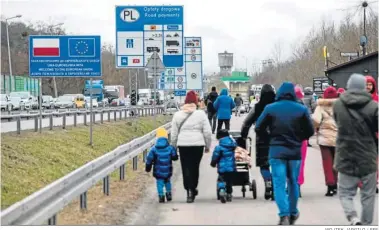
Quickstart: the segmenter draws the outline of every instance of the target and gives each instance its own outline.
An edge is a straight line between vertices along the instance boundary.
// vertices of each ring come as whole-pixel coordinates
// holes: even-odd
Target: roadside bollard
[[[78,126],[77,125],[77,113],[74,113],[74,127]]]
[[[64,113],[62,117],[62,128],[65,129],[66,127],[66,113]]]
[[[36,115],[34,118],[35,123],[34,121],[35,127],[34,128],[35,132],[38,132],[38,125],[39,121],[38,123],[38,118]]]
[[[21,116],[18,116],[17,119],[17,134],[20,134],[21,132]]]
[[[84,125],[87,126],[87,113],[82,114],[84,115],[83,119],[84,117]]]
[[[49,116],[49,129],[52,130],[53,130],[53,116],[51,113]]]

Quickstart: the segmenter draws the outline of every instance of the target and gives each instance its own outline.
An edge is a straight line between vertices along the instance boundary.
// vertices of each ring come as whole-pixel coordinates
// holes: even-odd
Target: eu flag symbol
[[[95,57],[95,39],[93,38],[73,38],[69,39],[69,57]]]

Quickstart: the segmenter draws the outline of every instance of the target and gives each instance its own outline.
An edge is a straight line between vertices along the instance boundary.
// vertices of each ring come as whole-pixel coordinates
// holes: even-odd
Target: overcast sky
[[[356,8],[352,7],[362,2],[358,0],[259,0],[255,1],[249,0],[1,0],[1,13],[3,17],[10,17],[20,13],[24,16],[19,20],[27,22],[44,21],[54,24],[62,22],[68,33],[72,34],[101,35],[103,42],[115,44],[115,33],[114,10],[115,5],[184,5],[185,23],[184,30],[185,36],[201,36],[203,40],[203,64],[205,73],[218,71],[218,63],[217,54],[226,50],[235,54],[235,68],[245,68],[247,58],[249,66],[271,56],[273,45],[280,40],[282,45],[284,58],[289,57],[291,45],[305,36],[312,27],[317,25],[323,18],[329,20],[340,21],[346,12],[354,12]],[[347,11],[341,9],[352,9]],[[372,8],[377,9],[377,5]]]

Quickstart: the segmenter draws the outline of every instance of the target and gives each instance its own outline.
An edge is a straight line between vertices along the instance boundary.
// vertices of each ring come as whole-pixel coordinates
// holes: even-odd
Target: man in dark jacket
[[[241,98],[239,94],[236,94],[236,97],[234,98],[234,102],[236,106],[235,111],[235,116],[240,115],[240,109],[243,103],[243,99]]]
[[[208,95],[206,100],[205,101],[207,108],[208,117],[210,124],[212,128],[212,132],[213,134],[215,133],[217,117],[217,112],[213,105],[216,100],[218,96],[218,94],[214,85],[211,90],[211,93]]]
[[[373,222],[374,208],[377,204],[375,201],[376,179],[378,148],[376,141],[376,132],[378,132],[378,104],[373,101],[371,95],[365,91],[366,84],[364,75],[354,74],[349,79],[347,85],[347,91],[340,96],[339,100],[335,102],[334,109],[334,116],[338,129],[336,148],[336,156],[334,162],[334,167],[339,173],[339,192],[340,200],[346,216],[352,225],[369,225]],[[362,182],[361,192],[360,190],[362,210],[361,219],[358,218],[353,199],[356,194],[359,182]]]
[[[270,133],[269,154],[269,161],[272,171],[272,180],[273,178],[275,200],[280,212],[279,211],[280,220],[279,225],[293,225],[299,216],[297,205],[299,194],[298,178],[301,161],[301,149],[302,141],[306,140],[313,135],[314,131],[312,122],[307,108],[297,102],[293,83],[288,82],[284,82],[277,92],[276,98],[276,102],[266,106],[263,112],[258,119],[256,123],[255,130],[258,135],[263,132],[268,128]],[[286,191],[286,181],[288,185],[288,198]]]
[[[313,91],[311,87],[306,87],[304,90],[304,98],[302,99],[305,106],[308,108],[309,114],[312,114],[314,111],[316,107],[316,102],[313,95]]]
[[[232,113],[232,109],[236,106],[233,100],[229,95],[228,97],[228,90],[225,88],[221,90],[220,95],[216,100],[214,103],[214,108],[216,109],[217,113],[218,124],[217,127],[217,131],[221,130],[223,124],[225,123],[225,129],[229,130],[230,128],[230,121]]]

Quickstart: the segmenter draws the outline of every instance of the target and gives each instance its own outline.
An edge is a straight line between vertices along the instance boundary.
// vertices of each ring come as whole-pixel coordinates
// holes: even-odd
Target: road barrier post
[[[143,153],[143,163],[146,163],[147,151],[148,150],[144,150]]]
[[[114,110],[114,121],[117,121],[116,112],[116,110]]]
[[[49,129],[52,130],[53,130],[53,116],[51,113],[49,116]]]
[[[48,225],[56,225],[57,220],[57,216],[55,215],[52,216],[52,217],[48,219]]]
[[[35,132],[38,132],[38,118],[36,115],[34,118],[35,124],[35,128],[34,126]]]
[[[87,209],[87,192],[85,192],[81,194],[80,197],[80,209],[83,210]]]
[[[82,115],[84,115],[83,120],[84,118],[84,125],[87,126],[87,113],[86,112]]]
[[[127,119],[128,109],[125,109],[124,111],[125,121]]]
[[[107,175],[107,176],[103,178],[103,193],[108,196],[109,196],[109,175]]]
[[[110,110],[108,110],[108,122],[112,121],[111,120],[110,115]]]
[[[77,113],[74,113],[74,127],[78,126],[77,125]]]
[[[120,180],[124,180],[125,178],[125,164],[124,164],[120,166]]]
[[[21,116],[18,116],[17,119],[17,134],[20,134],[21,132]]]
[[[104,115],[103,111],[101,111],[100,114],[100,120],[102,125],[104,121],[103,117],[104,118],[103,115],[104,117]]]
[[[138,167],[138,156],[134,156],[136,157],[133,157],[132,163],[133,167],[133,171],[136,171]]]
[[[64,113],[62,117],[62,128],[65,129],[66,129],[66,113]]]
[[[120,120],[122,120],[122,110],[120,110],[119,113]]]

